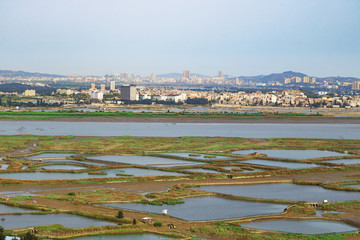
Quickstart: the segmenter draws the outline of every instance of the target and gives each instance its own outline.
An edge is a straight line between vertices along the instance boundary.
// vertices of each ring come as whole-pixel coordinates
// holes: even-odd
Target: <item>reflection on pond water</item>
[[[138,203],[129,203],[121,204],[123,203],[103,204],[106,206],[145,212],[161,214],[163,209],[167,209],[170,216],[171,216],[190,221],[206,221],[222,219],[240,218],[241,217],[281,213],[289,205],[257,202],[244,201],[228,199],[216,197],[197,197],[185,199],[183,204],[169,205],[158,206]]]
[[[294,169],[311,168],[320,167],[319,165],[313,164],[299,163],[289,162],[273,161],[269,160],[253,159],[249,159],[251,160],[234,161],[237,163],[241,163],[252,164],[261,166],[278,167],[283,168]]]
[[[73,228],[78,228],[94,226],[116,225],[116,223],[109,222],[101,220],[93,219],[88,218],[75,215],[68,214],[64,214],[60,213],[61,214],[53,214],[35,215],[31,214],[21,215],[2,215],[3,221],[1,221],[1,226],[6,229],[13,229],[31,227],[41,225],[60,224],[66,227]]]
[[[306,185],[299,185],[288,183],[280,183],[276,184],[265,184],[243,185],[236,185],[208,186],[194,187],[193,189],[226,194],[230,194],[238,196],[252,197],[256,198],[279,199],[297,201],[320,202],[326,199],[330,202],[348,201],[360,199],[360,192],[348,192],[326,189],[318,186]]]
[[[341,153],[328,151],[312,150],[287,150],[265,149],[254,149],[252,150],[247,150],[235,151],[231,153],[233,154],[248,155],[256,152],[262,154],[266,154],[268,158],[269,157],[276,158],[290,159],[297,160],[304,160],[314,158],[333,157],[337,157],[350,156],[350,154]]]
[[[358,229],[349,225],[343,223],[335,222],[320,220],[305,220],[301,221],[289,220],[272,220],[274,221],[251,222],[252,223],[240,224],[246,228],[252,228],[264,230],[284,232],[290,233],[309,234],[322,234],[337,233],[354,232],[358,230]]]

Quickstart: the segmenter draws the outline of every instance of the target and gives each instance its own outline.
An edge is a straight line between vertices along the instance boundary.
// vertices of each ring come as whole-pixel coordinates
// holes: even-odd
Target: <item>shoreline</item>
[[[45,122],[43,121],[50,122],[123,122],[146,123],[237,123],[252,124],[250,123],[259,124],[263,123],[266,124],[331,124],[360,124],[360,118],[312,118],[308,117],[302,118],[294,118],[290,117],[286,118],[260,118],[256,119],[246,118],[241,119],[223,118],[202,118],[180,117],[179,118],[173,117],[144,117],[140,116],[122,117],[104,117],[99,116],[95,117],[84,117],[80,118],[72,117],[64,117],[49,119],[0,119],[0,121],[14,121]]]

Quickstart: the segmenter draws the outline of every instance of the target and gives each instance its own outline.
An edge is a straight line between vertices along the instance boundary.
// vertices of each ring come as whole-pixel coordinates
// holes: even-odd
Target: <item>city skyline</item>
[[[180,72],[188,68],[192,72],[213,76],[220,71],[235,76],[254,76],[287,71],[304,72],[311,76],[325,77],[330,76],[345,76],[360,77],[360,47],[358,43],[360,36],[360,2],[355,0],[343,1],[339,0],[295,1],[275,0],[271,1],[199,0],[194,2],[175,0],[170,2],[163,0],[148,1],[144,0],[126,1],[115,1],[79,0],[75,1],[3,0],[0,4],[0,34],[2,38],[0,46],[0,69],[18,70],[66,75],[101,75],[126,72],[149,76],[153,73],[165,73]]]

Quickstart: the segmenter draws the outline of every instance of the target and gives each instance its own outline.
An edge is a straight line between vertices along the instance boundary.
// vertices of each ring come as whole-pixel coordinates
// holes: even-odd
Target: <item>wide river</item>
[[[45,121],[0,121],[0,135],[15,135],[22,134],[45,135],[65,135],[88,136],[144,136],[167,137],[194,136],[204,136],[213,137],[217,136],[224,137],[265,138],[316,138],[339,139],[360,139],[360,124],[249,124],[241,123],[237,124],[229,123],[170,123],[118,122],[67,122]]]

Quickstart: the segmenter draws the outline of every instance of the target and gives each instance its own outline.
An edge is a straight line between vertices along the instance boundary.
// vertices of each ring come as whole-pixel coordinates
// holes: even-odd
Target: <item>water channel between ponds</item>
[[[0,204],[0,213],[15,213],[32,212],[36,212],[36,210],[34,210],[26,209],[17,207],[9,206],[4,204]],[[0,221],[0,225],[1,227],[1,223]]]
[[[242,218],[240,217],[262,215],[282,213],[287,206],[289,205],[246,201],[227,199],[218,197],[214,197],[201,197],[189,198],[182,200],[186,203],[181,204],[157,206],[153,205],[138,203],[122,203],[102,204],[102,205],[115,208],[152,213],[161,214],[163,209],[167,209],[169,215],[178,218],[189,221],[207,221],[223,219]]]
[[[200,165],[205,163],[190,161],[178,160],[174,159],[146,156],[132,156],[112,155],[104,155],[100,156],[88,157],[88,159],[100,161],[113,162],[113,163],[126,164],[131,164],[144,166],[159,167],[177,167],[181,166]]]
[[[234,163],[240,163],[257,165],[262,166],[276,167],[292,169],[298,169],[309,168],[322,167],[319,165],[313,164],[299,163],[289,162],[273,161],[269,160],[253,159],[249,159],[251,160],[234,161]]]
[[[97,178],[102,178],[119,177],[115,174],[122,174],[138,176],[145,176],[166,175],[171,176],[180,175],[184,175],[176,172],[170,172],[155,170],[148,169],[128,168],[122,168],[120,169],[111,169],[101,171],[108,174],[104,175],[98,175],[88,174],[87,172],[81,173],[75,173],[45,172],[28,172],[6,173],[1,173],[0,178],[18,179],[25,180],[49,180],[70,179],[74,179]]]
[[[219,137],[233,137],[256,138],[310,138],[343,139],[360,139],[360,129],[359,124],[270,124],[266,123],[262,124],[246,123],[151,123],[139,122],[135,123],[131,122],[68,122],[46,121],[6,121],[1,121],[0,130],[0,135],[10,135],[27,134],[53,136],[65,135],[84,136],[137,136],[160,137],[200,136]]]
[[[246,156],[249,154],[255,153],[256,152],[262,154],[266,154],[267,156],[268,157],[285,159],[300,160],[305,160],[315,158],[331,157],[335,157],[352,156],[349,154],[341,153],[328,151],[312,150],[287,150],[265,149],[254,149],[252,150],[245,150],[235,151],[231,153],[233,154],[237,154]]]
[[[110,235],[92,236],[86,237],[74,238],[74,240],[158,240],[173,239],[168,237],[152,234],[129,234],[125,235]]]
[[[1,222],[1,226],[6,229],[13,229],[31,227],[41,225],[60,224],[66,227],[73,228],[78,228],[94,226],[116,225],[116,223],[109,222],[101,220],[93,219],[75,215],[58,213],[60,214],[47,214],[39,215],[35,214],[15,215],[1,215],[2,220]]]
[[[254,222],[243,224],[241,224],[242,227],[273,231],[285,232],[288,233],[311,234],[322,234],[339,233],[354,232],[358,230],[358,229],[349,225],[343,223],[320,220],[305,220],[301,221],[291,220],[274,220],[272,221],[268,221]]]
[[[257,198],[274,199],[278,199],[296,201],[318,202],[322,202],[326,199],[330,202],[335,202],[356,200],[360,200],[360,192],[349,192],[325,189],[321,187],[317,186],[305,185],[298,185],[289,183],[280,183],[276,184],[265,184],[243,185],[202,186],[198,187],[194,187],[193,189],[219,193],[235,195],[236,196],[240,196]]]
[[[221,160],[225,159],[229,159],[230,157],[216,155],[206,154],[195,153],[185,152],[180,152],[176,153],[158,153],[156,154],[170,156],[181,157],[190,159],[201,160],[217,160],[221,159]]]

